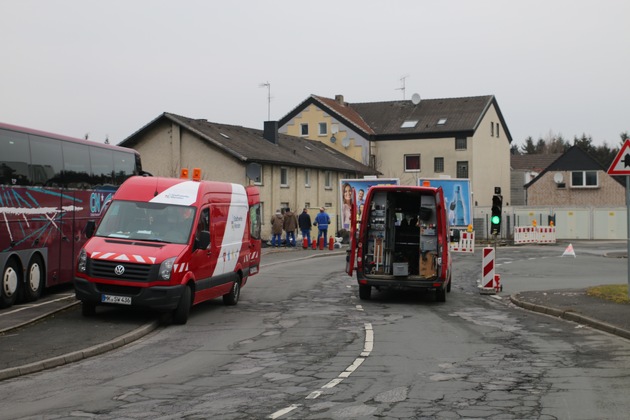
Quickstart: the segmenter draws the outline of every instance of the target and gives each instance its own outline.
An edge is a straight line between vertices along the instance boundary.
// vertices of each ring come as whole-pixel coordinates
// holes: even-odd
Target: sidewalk
[[[630,339],[630,304],[621,304],[587,295],[586,289],[560,289],[545,291],[526,291],[510,296],[512,303],[525,309],[550,315],[589,326],[593,328],[611,333],[625,338]]]

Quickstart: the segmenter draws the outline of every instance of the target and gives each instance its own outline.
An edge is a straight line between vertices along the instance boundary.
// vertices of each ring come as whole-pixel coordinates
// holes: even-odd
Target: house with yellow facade
[[[279,120],[279,131],[285,134],[321,142],[379,172],[386,178],[399,178],[402,185],[416,185],[419,179],[436,178],[463,178],[471,180],[472,202],[475,206],[490,205],[496,186],[502,189],[504,207],[510,204],[510,145],[513,139],[494,95],[470,97],[434,99],[421,99],[415,94],[411,100],[359,103],[347,103],[342,95],[336,95],[334,99],[312,95]]]

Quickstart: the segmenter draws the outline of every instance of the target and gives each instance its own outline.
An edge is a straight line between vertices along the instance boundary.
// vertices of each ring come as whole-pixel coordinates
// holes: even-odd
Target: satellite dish
[[[558,184],[562,183],[563,181],[563,177],[562,173],[558,172],[554,174],[554,178],[553,178],[555,183]]]
[[[350,144],[350,141],[347,137],[342,140],[342,145],[344,148],[348,148]]]
[[[418,105],[420,103],[421,99],[420,95],[418,93],[414,93],[411,98],[411,100],[414,105]]]

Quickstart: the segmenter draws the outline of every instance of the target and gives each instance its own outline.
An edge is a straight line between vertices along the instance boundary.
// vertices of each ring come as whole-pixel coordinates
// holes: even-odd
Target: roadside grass
[[[587,295],[611,301],[616,303],[625,304],[630,304],[630,300],[628,296],[628,285],[604,285],[592,287],[587,289]]]

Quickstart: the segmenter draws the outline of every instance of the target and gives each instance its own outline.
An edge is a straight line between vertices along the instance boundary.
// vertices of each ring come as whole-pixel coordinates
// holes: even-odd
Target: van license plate
[[[126,305],[131,305],[132,301],[131,297],[125,296],[121,296],[109,295],[103,294],[101,297],[101,302],[104,303],[108,303]]]

